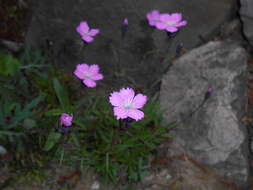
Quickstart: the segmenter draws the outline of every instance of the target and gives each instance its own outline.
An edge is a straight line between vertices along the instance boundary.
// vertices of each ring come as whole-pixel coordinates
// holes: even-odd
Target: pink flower
[[[94,64],[89,66],[90,65],[84,64],[78,64],[76,67],[76,71],[75,69],[74,73],[79,79],[83,80],[83,82],[87,87],[91,87],[92,88],[96,86],[96,80],[100,80],[103,79],[103,75],[99,73],[99,66]]]
[[[66,126],[71,126],[72,124],[73,114],[69,115],[70,114],[63,113],[62,115],[61,113],[60,120],[60,124]]]
[[[147,17],[150,26],[155,26],[158,21],[159,23],[160,19],[160,12],[158,10],[154,10],[146,14],[146,19]]]
[[[181,13],[177,13],[169,14],[165,13],[167,14],[160,14],[160,22],[156,22],[156,27],[161,30],[165,30],[172,33],[178,31],[178,28],[186,25],[187,23],[187,21],[182,21],[182,15]]]
[[[76,31],[80,34],[82,38],[85,42],[89,43],[93,41],[93,36],[97,35],[100,31],[99,29],[90,29],[86,21],[82,21],[82,23],[81,21],[78,27],[77,25]]]
[[[113,108],[114,114],[117,118],[117,120],[120,119],[124,119],[128,117],[129,117],[137,121],[138,120],[142,119],[144,117],[144,113],[138,109],[142,108],[145,104],[147,100],[147,98],[146,96],[142,94],[137,94],[135,97],[135,93],[133,89],[131,88],[123,88],[118,92],[113,92],[109,98],[110,103],[115,107]]]

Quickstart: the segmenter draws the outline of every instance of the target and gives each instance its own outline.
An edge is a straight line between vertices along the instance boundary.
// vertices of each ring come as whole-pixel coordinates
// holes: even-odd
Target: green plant
[[[23,136],[24,136],[26,130],[30,130],[32,128],[36,126],[36,122],[32,117],[37,113],[32,110],[42,101],[42,97],[39,96],[31,101],[30,103],[24,104],[26,105],[22,108],[21,104],[17,102],[12,102],[11,100],[5,99],[1,99],[0,102],[0,141],[4,141],[13,142],[21,139],[19,138]]]
[[[8,76],[8,75],[12,76],[19,70],[21,65],[20,61],[9,55],[0,55],[0,74],[3,75]]]
[[[14,143],[21,142],[20,140],[30,133],[37,126],[37,122],[34,116],[38,113],[39,109],[36,109],[38,104],[42,102],[43,98],[42,96],[38,96],[33,90],[33,87],[29,81],[29,77],[26,76],[31,71],[24,66],[30,65],[29,63],[23,64],[23,61],[12,56],[7,54],[0,53],[0,66],[1,70],[0,75],[0,143]]]
[[[78,95],[72,91],[80,89],[74,89],[69,82],[69,77],[60,73],[52,66],[48,67],[41,52],[34,54],[27,50],[19,59],[11,57],[6,58],[11,64],[4,65],[5,71],[0,74],[0,143],[14,144],[18,146],[27,146],[28,143],[34,152],[24,151],[20,153],[16,154],[16,162],[12,166],[24,168],[29,165],[36,168],[40,168],[46,160],[50,160],[54,159],[59,160],[59,164],[71,164],[75,165],[79,163],[81,168],[92,168],[98,173],[102,175],[107,182],[110,181],[116,183],[122,178],[134,181],[140,180],[148,174],[149,165],[148,158],[152,151],[156,150],[159,144],[163,142],[166,138],[170,138],[169,129],[174,123],[166,125],[162,125],[162,116],[163,112],[159,109],[159,104],[156,98],[150,98],[143,110],[145,113],[145,119],[138,121],[129,121],[128,125],[123,125],[124,120],[116,120],[113,114],[111,106],[108,101],[108,97],[99,96],[94,93],[87,93],[85,97],[78,100]],[[59,121],[59,116],[63,113],[73,114],[73,125],[68,127],[68,131],[64,132],[59,129],[63,128]],[[17,88],[23,89],[17,92]],[[40,156],[36,157],[36,151]]]
[[[53,86],[54,90],[59,102],[60,106],[60,108],[55,108],[50,110],[45,113],[46,116],[59,116],[61,113],[70,112],[72,113],[74,108],[70,104],[69,96],[68,95],[67,91],[57,78],[54,78],[53,81]],[[52,128],[47,138],[47,140],[43,149],[46,151],[48,151],[51,149],[57,144],[61,137],[61,133],[55,131],[54,128]],[[58,125],[59,125],[58,121],[57,124]]]
[[[106,181],[110,180],[116,183],[121,177],[128,178],[129,180],[136,181],[141,180],[144,176],[148,175],[148,157],[151,151],[155,150],[160,143],[167,138],[171,137],[167,130],[174,124],[162,125],[162,113],[159,109],[159,103],[155,100],[150,100],[144,109],[145,114],[145,118],[140,121],[131,123],[131,127],[127,128],[122,128],[119,121],[114,118],[111,107],[106,98],[95,96],[87,97],[90,101],[87,100],[86,104],[81,108],[84,110],[80,110],[75,113],[74,123],[71,127],[71,132],[67,134],[61,134],[57,141],[58,146],[55,150],[56,159],[60,160],[60,164],[67,163],[75,163],[79,161],[82,167],[92,167],[100,174],[105,177]],[[54,130],[55,135],[58,134]]]

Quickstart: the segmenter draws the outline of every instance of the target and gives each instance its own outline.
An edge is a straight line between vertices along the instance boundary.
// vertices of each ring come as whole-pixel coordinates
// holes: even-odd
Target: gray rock
[[[16,53],[20,51],[23,46],[23,43],[19,43],[12,41],[1,39],[0,40],[0,45],[6,48],[10,51]]]
[[[98,190],[100,187],[100,183],[97,181],[96,181],[92,184],[91,189],[94,190]]]
[[[253,1],[251,0],[240,0],[241,7],[240,10],[240,15],[241,19],[243,22],[243,31],[245,35],[249,41],[252,46],[253,46]]]
[[[244,38],[242,32],[242,26],[241,22],[239,18],[237,18],[224,24],[221,28],[220,35],[218,36],[222,38],[220,39],[229,39],[237,41],[240,41],[244,42]]]
[[[0,155],[3,155],[7,153],[7,151],[1,144],[0,146]]]
[[[91,0],[77,0],[73,1],[65,0],[44,0],[42,1],[36,1],[34,13],[26,38],[26,45],[42,46],[46,46],[46,42],[51,45],[53,57],[58,64],[60,68],[66,68],[73,71],[76,64],[83,62],[90,64],[98,64],[102,67],[102,71],[105,75],[103,82],[112,85],[119,83],[119,85],[126,84],[137,84],[149,87],[159,78],[166,68],[171,57],[175,55],[176,46],[180,43],[184,44],[185,48],[190,49],[202,43],[199,37],[200,35],[206,40],[210,39],[214,34],[219,31],[219,26],[236,14],[236,0],[201,0],[203,1],[187,0],[168,1],[160,0],[140,0],[136,1],[132,0],[109,0],[105,1]],[[182,28],[178,35],[173,39],[169,41],[166,33],[148,26],[146,19],[146,13],[154,9],[158,9],[163,13],[181,12],[186,20],[188,21],[188,25]],[[102,32],[96,36],[94,41],[86,46],[83,44],[79,35],[75,30],[76,26],[83,20],[87,21],[92,28],[99,28]],[[128,18],[129,22],[129,29],[125,39],[121,42],[121,25],[124,18]],[[122,71],[117,73],[118,78],[115,79],[116,67],[120,67]]]
[[[171,131],[176,135],[169,151],[170,155],[186,153],[201,163],[216,169],[219,174],[242,186],[246,184],[249,176],[249,164],[247,159],[248,153],[246,141],[247,139],[246,127],[240,121],[244,112],[246,84],[247,53],[240,45],[231,41],[222,42],[212,42],[191,51],[177,60],[163,78],[161,87],[160,98],[162,107],[167,110],[164,116],[167,123],[177,119],[178,125]],[[206,91],[209,87],[214,89],[210,98],[203,103]]]

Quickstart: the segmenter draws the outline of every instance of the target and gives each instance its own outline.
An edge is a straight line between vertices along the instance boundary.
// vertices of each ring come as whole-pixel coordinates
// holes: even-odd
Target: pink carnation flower
[[[60,120],[60,124],[66,126],[71,126],[72,124],[73,114],[69,115],[70,114],[63,113],[62,115],[61,113]]]
[[[78,64],[76,67],[76,71],[75,69],[74,73],[79,79],[83,80],[83,82],[87,87],[91,87],[92,88],[96,86],[96,80],[100,80],[103,79],[103,75],[99,73],[99,66],[94,64],[89,66],[90,65],[84,64]]]
[[[169,14],[165,13],[167,14],[160,14],[160,21],[155,24],[157,28],[161,30],[165,30],[172,33],[178,31],[178,28],[186,25],[187,23],[187,21],[182,21],[182,15],[181,13],[177,13]]]
[[[147,100],[147,98],[146,96],[142,94],[137,94],[135,97],[135,93],[133,89],[131,88],[123,88],[118,92],[113,92],[109,98],[110,103],[115,107],[113,108],[114,114],[117,118],[117,120],[122,119],[129,117],[137,121],[138,120],[142,119],[144,117],[144,113],[138,109],[142,108],[145,104]]]
[[[99,29],[90,29],[86,21],[82,21],[82,23],[81,21],[78,27],[77,25],[76,31],[80,34],[82,38],[85,42],[89,43],[93,41],[93,36],[97,35],[100,31]]]
[[[159,23],[160,19],[160,12],[158,10],[154,10],[146,14],[146,17],[148,21],[150,26],[155,26],[158,21]]]

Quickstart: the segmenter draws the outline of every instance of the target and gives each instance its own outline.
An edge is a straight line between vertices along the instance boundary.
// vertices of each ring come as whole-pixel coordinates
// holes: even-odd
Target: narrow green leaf
[[[57,116],[63,113],[65,111],[61,109],[52,109],[48,111],[45,113],[45,116]]]
[[[33,108],[37,106],[43,99],[43,97],[41,96],[37,96],[39,97],[35,98],[28,104],[24,107],[24,111],[28,111]]]
[[[30,119],[28,118],[24,120],[23,125],[25,127],[28,129],[34,128],[36,125],[36,120]]]
[[[59,140],[61,136],[61,134],[56,132],[51,132],[48,137],[45,145],[43,149],[44,151],[48,151],[52,149]]]
[[[161,137],[170,138],[174,137],[175,136],[169,133],[166,133],[161,135],[163,136]]]
[[[78,138],[75,133],[72,133],[71,136],[76,146],[80,147],[80,143]]]
[[[54,78],[53,81],[54,90],[55,90],[57,97],[60,103],[60,104],[65,111],[69,106],[70,105],[68,96],[67,92],[64,88],[60,83],[58,79],[56,78]]]

